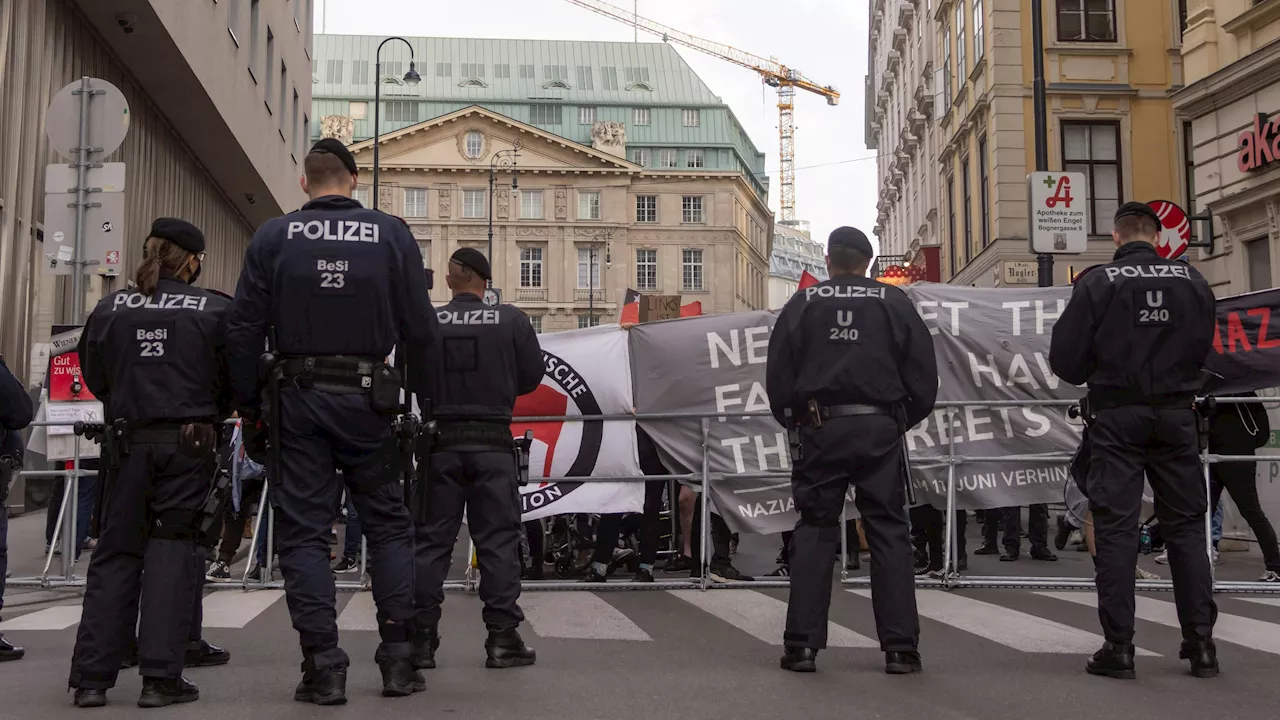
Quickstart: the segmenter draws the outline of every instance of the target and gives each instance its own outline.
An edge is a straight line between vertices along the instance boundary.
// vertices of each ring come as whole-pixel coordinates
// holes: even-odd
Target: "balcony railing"
[[[515,302],[546,302],[548,297],[548,292],[546,288],[517,288],[515,295]]]
[[[575,300],[578,302],[590,302],[601,303],[605,301],[605,290],[601,288],[589,289],[578,288],[575,292]]]

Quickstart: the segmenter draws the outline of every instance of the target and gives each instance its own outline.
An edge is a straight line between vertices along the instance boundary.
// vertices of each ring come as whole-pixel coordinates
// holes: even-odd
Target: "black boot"
[[[968,563],[967,554],[961,552],[957,559],[954,567],[956,572],[964,572],[968,570]]]
[[[885,653],[886,659],[885,670],[886,674],[906,674],[922,672],[922,660],[918,651],[890,651]]]
[[[1135,649],[1133,643],[1118,643],[1106,642],[1102,648],[1093,655],[1087,663],[1086,669],[1089,674],[1109,677],[1117,679],[1136,679],[1134,661]]]
[[[1216,646],[1211,637],[1197,640],[1183,640],[1178,658],[1190,661],[1192,675],[1199,678],[1210,678],[1217,677],[1219,673],[1219,666],[1216,654]]]
[[[383,682],[382,696],[387,697],[405,697],[417,692],[425,691],[426,687],[425,679],[420,671],[416,669],[410,657],[392,657],[377,653],[375,659],[381,671]]]
[[[316,669],[309,658],[302,663],[303,676],[302,680],[295,690],[294,700],[324,706],[341,705],[347,702],[345,691],[346,681],[346,667],[334,666]]]
[[[536,652],[525,644],[515,628],[501,631],[490,630],[485,643],[486,657],[486,668],[497,669],[534,665],[536,659]]]
[[[184,678],[164,678],[144,677],[142,689],[137,705],[142,708],[154,708],[163,707],[177,703],[189,703],[198,700],[199,694],[197,686]]]
[[[803,648],[786,646],[780,662],[780,668],[796,672],[815,672],[817,650],[812,648]]]
[[[25,650],[21,647],[13,645],[0,634],[0,662],[21,660],[25,654]],[[0,508],[0,512],[5,511]]]
[[[1057,550],[1062,551],[1064,550],[1069,539],[1072,529],[1066,520],[1066,516],[1061,514],[1057,516],[1057,527],[1055,535],[1054,544]]]
[[[184,667],[205,667],[222,665],[228,663],[230,659],[230,653],[201,639],[189,643],[186,649],[184,659]]]
[[[74,703],[76,707],[83,708],[102,707],[107,704],[106,689],[96,689],[76,688],[74,696]]]
[[[440,644],[440,638],[436,626],[416,632],[413,641],[413,650],[411,656],[411,660],[415,669],[436,669],[435,653]]]
[[[989,543],[985,543],[973,552],[976,555],[998,555],[1001,551],[997,545]]]

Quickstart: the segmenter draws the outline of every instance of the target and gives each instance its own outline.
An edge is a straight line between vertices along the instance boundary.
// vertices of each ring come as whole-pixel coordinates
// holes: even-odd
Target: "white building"
[[[780,221],[775,224],[768,283],[769,309],[781,309],[796,291],[802,274],[806,270],[819,280],[827,279],[824,245],[811,239],[807,222],[799,221],[793,226],[785,225]]]

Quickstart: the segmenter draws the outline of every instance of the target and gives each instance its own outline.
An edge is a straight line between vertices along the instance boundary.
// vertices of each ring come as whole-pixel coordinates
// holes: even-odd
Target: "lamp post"
[[[499,169],[509,169],[512,173],[512,192],[514,197],[518,191],[518,181],[516,171],[518,154],[522,147],[522,142],[518,139],[514,141],[512,149],[497,151],[492,157],[489,169],[489,201],[488,224],[488,247],[487,260],[489,261],[492,275],[493,262],[494,212],[494,197],[496,189],[496,177]],[[488,287],[492,288],[492,277],[488,282]]]
[[[383,48],[389,41],[396,40],[402,42],[409,48],[410,58],[409,70],[403,77],[403,81],[410,86],[416,86],[420,81],[420,75],[416,72],[412,45],[402,37],[394,36],[385,39],[379,44],[375,53],[375,124],[373,136],[373,178],[372,205],[376,208],[379,202],[379,165],[380,109],[380,89],[382,81],[380,55]]]
[[[594,302],[594,291],[595,289],[594,278],[596,266],[596,247],[595,243],[599,241],[601,236],[599,234],[592,238],[592,243],[589,248],[589,261],[588,265],[589,287],[588,306],[589,304],[588,318],[588,327],[595,325]],[[609,244],[614,230],[605,230],[603,234],[606,245],[606,259],[609,260]]]

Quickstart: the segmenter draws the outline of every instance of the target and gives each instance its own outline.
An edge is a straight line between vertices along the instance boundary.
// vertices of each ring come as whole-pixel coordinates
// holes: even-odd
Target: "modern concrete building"
[[[701,301],[705,314],[767,307],[770,248],[773,232],[763,154],[756,149],[727,105],[712,93],[672,47],[667,44],[408,38],[421,82],[415,86],[402,82],[411,61],[408,47],[397,41],[386,44],[382,57],[380,208],[404,217],[421,241],[431,267],[441,268],[457,246],[486,248],[491,202],[493,208],[495,285],[545,332],[616,320],[626,288],[654,294],[682,294],[685,302]],[[318,35],[314,89],[317,133],[353,142],[359,164],[371,169],[375,52],[383,37]],[[490,166],[498,166],[517,140],[524,144],[516,161],[519,198],[513,198],[511,168],[498,168],[493,196],[489,192]],[[441,282],[434,295],[442,301],[448,293]],[[369,202],[367,185],[357,195]]]
[[[1184,193],[1198,211],[1209,210],[1214,218],[1214,251],[1192,250],[1192,257],[1220,296],[1274,288],[1280,275],[1280,165],[1273,141],[1280,133],[1280,1],[1252,2],[1245,0],[1192,0],[1186,16],[1182,55],[1187,85],[1172,97],[1180,128],[1179,178],[1184,182]]]
[[[122,146],[104,160],[126,163],[125,249],[119,277],[95,277],[88,285],[86,308],[102,294],[122,287],[131,273],[152,218],[162,215],[189,219],[205,231],[209,250],[200,284],[233,292],[245,247],[260,222],[298,207],[305,199],[299,187],[300,163],[310,131],[312,0],[5,0],[0,6],[0,162],[0,330],[0,349],[20,375],[34,381],[43,370],[42,353],[53,323],[73,323],[70,278],[42,275],[45,164],[67,162],[50,151],[45,135],[46,107],[61,88],[84,75],[108,80],[122,91],[129,104],[129,132]]]
[[[819,280],[826,280],[828,276],[825,263],[825,246],[811,238],[807,224],[802,221],[792,225],[775,223],[768,281],[768,309],[781,309],[797,290],[802,274],[806,271]]]
[[[1070,271],[1110,259],[1114,249],[1110,234],[1113,211],[1126,200],[1185,202],[1180,132],[1174,123],[1170,93],[1184,85],[1179,4],[1165,0],[1044,0],[1043,34],[1047,108],[1048,169],[1083,173],[1087,178],[1090,215],[1090,249],[1081,256],[1057,256],[1054,283],[1067,283]],[[1034,169],[1033,61],[1029,4],[1024,0],[928,0],[914,3],[919,11],[931,12],[936,30],[935,113],[938,119],[938,164],[942,173],[940,211],[942,277],[954,283],[987,287],[1036,284],[1035,259],[1028,249],[1026,173]]]

